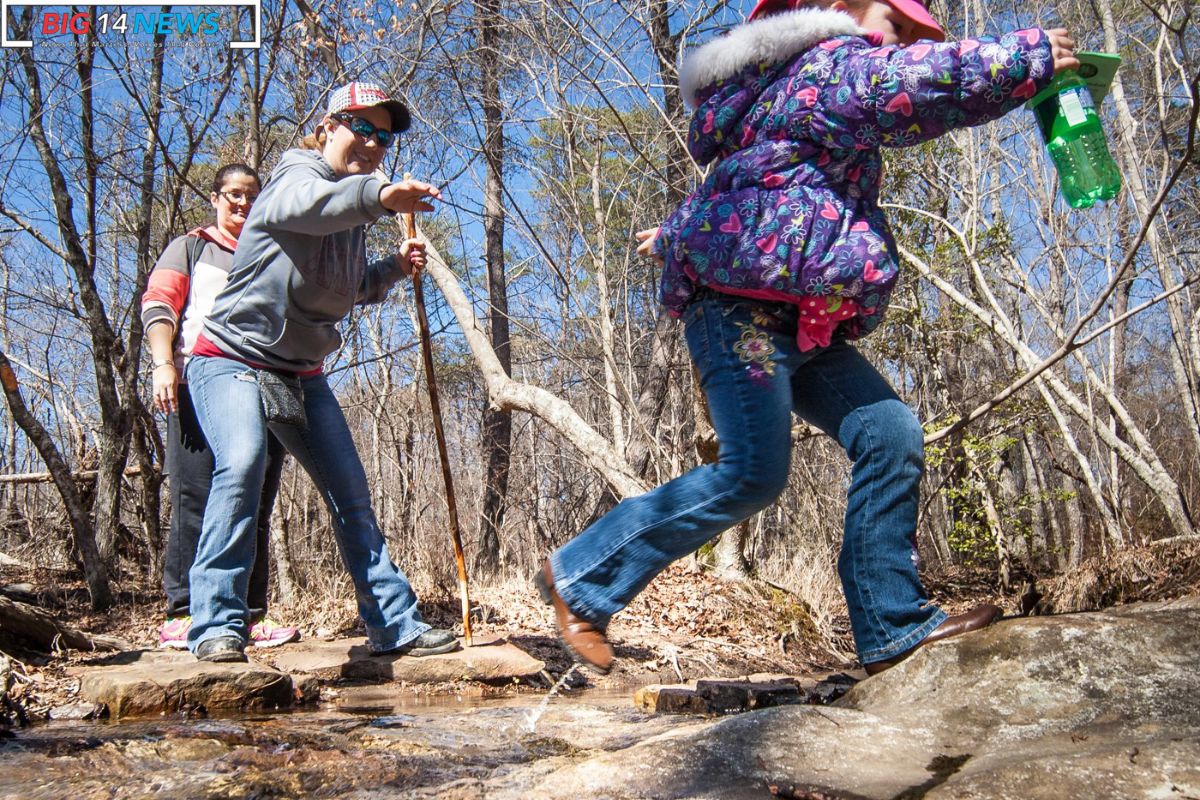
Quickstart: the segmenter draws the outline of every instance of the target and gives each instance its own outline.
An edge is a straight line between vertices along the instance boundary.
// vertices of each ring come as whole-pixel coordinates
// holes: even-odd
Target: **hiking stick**
[[[422,355],[441,466],[447,493],[448,514],[458,574],[465,644],[468,648],[472,646],[469,591],[464,552],[462,545],[452,476],[434,370],[430,330],[424,300],[420,270],[412,273],[412,284],[417,316]],[[406,238],[416,239],[415,213],[400,214]]]

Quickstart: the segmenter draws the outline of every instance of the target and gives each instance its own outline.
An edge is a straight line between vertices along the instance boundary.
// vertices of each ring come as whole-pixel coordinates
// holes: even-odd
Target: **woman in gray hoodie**
[[[247,631],[246,586],[255,548],[254,526],[267,458],[267,432],[273,433],[311,476],[329,508],[341,557],[353,581],[371,652],[418,656],[447,652],[459,646],[452,632],[433,629],[422,621],[414,592],[403,573],[392,563],[371,505],[365,473],[344,416],[323,374],[323,360],[342,343],[337,327],[355,304],[379,302],[397,280],[424,266],[423,244],[408,239],[398,254],[370,264],[366,259],[365,226],[388,213],[433,210],[425,198],[441,198],[437,187],[413,179],[390,184],[374,175],[395,136],[409,126],[408,109],[373,85],[355,81],[334,92],[316,133],[306,138],[303,148],[285,152],[245,223],[228,280],[197,339],[187,373],[199,419],[214,454],[215,468],[196,559],[190,573],[192,625],[187,644],[201,661],[243,661]]]

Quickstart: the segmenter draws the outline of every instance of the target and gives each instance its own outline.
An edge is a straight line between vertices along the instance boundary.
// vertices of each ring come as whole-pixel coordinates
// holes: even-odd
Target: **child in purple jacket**
[[[685,100],[695,108],[688,149],[700,165],[714,164],[707,179],[658,230],[642,231],[640,252],[662,258],[661,301],[686,323],[685,337],[706,395],[720,445],[718,459],[638,497],[629,498],[550,556],[536,579],[545,601],[555,609],[560,638],[578,659],[603,674],[614,660],[604,632],[608,621],[667,565],[770,504],[783,490],[789,469],[791,412],[839,441],[853,463],[838,567],[860,660],[870,675],[890,667],[923,644],[989,625],[1001,610],[987,604],[953,617],[930,603],[918,576],[915,544],[924,433],[917,419],[877,370],[849,343],[878,327],[898,274],[898,251],[878,201],[882,148],[912,145],[1002,116],[1046,86],[1056,71],[1078,67],[1067,31],[1032,29],[950,43],[919,0],[760,0],[747,23],[688,55],[679,75]]]

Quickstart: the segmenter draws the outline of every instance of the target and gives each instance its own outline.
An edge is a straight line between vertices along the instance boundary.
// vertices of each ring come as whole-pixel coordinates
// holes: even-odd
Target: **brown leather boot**
[[[560,640],[576,660],[599,674],[606,674],[610,671],[614,658],[613,652],[602,630],[572,613],[555,589],[550,564],[548,559],[534,580],[543,601],[554,608]]]
[[[983,604],[960,615],[950,616],[914,647],[896,656],[880,661],[864,664],[864,668],[868,675],[875,675],[890,668],[911,655],[920,647],[967,632],[984,628],[996,621],[1002,616],[1002,609],[992,604]]]

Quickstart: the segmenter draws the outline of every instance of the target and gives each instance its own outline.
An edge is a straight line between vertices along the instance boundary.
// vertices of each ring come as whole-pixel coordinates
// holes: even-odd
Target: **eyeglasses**
[[[379,128],[363,118],[344,113],[336,113],[331,115],[332,118],[348,126],[352,133],[367,139],[373,136],[380,147],[387,148],[397,139],[397,133]]]
[[[218,191],[217,194],[226,198],[230,203],[239,205],[242,204],[253,204],[259,195],[255,194],[248,194],[241,191]]]

